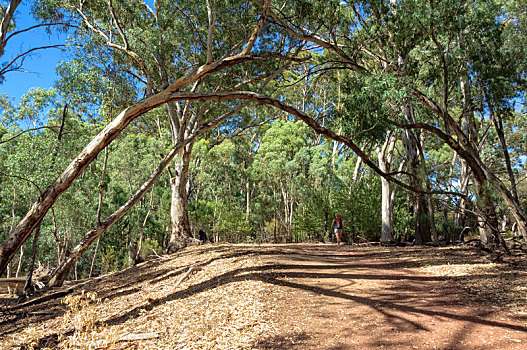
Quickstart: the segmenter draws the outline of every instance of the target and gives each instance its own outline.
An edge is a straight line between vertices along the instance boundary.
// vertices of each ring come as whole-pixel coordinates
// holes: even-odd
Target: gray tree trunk
[[[409,173],[410,173],[409,181],[412,187],[423,191],[423,174],[422,169],[423,165],[420,164],[419,149],[417,142],[419,142],[419,138],[413,134],[411,130],[405,130],[402,136],[402,140],[406,153],[406,159]],[[426,199],[424,193],[418,193],[412,192],[413,206],[413,215],[415,222],[415,240],[416,244],[420,245],[431,240],[431,235],[428,217],[428,210],[426,204]],[[404,106],[402,109],[408,123],[413,124],[415,123],[413,114],[413,110],[411,106]]]
[[[464,229],[466,222],[466,214],[465,212],[467,203],[467,199],[468,198],[464,197],[459,198],[454,219],[455,224]],[[469,169],[466,161],[461,158],[461,172],[459,180],[460,182],[460,192],[466,196],[468,194],[469,174]]]
[[[171,234],[167,249],[167,253],[172,253],[194,242],[191,231],[188,214],[188,194],[187,189],[190,160],[193,143],[191,143],[183,149],[180,155],[175,162],[175,173],[170,182],[171,190],[171,210],[170,214],[171,226]]]
[[[381,177],[381,221],[382,219],[381,228],[381,242],[390,242],[394,241],[393,203],[392,200],[392,184],[386,179]],[[377,145],[377,153],[379,168],[383,171],[387,173],[391,172],[391,167],[396,139],[395,135],[388,134],[383,146]]]
[[[488,248],[495,248],[500,244],[499,235],[499,226],[494,203],[491,197],[487,181],[480,181],[476,179],[477,205],[476,213],[477,211],[478,228],[482,245]]]

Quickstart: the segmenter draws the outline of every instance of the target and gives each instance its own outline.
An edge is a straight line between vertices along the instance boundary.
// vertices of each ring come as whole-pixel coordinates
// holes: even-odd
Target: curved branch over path
[[[0,275],[4,273],[8,263],[13,257],[17,250],[25,241],[58,198],[107,145],[111,143],[134,119],[174,99],[173,94],[185,88],[208,75],[243,62],[265,59],[265,57],[239,54],[221,59],[210,64],[204,64],[193,71],[181,77],[164,90],[141,101],[125,109],[98,134],[70,164],[58,178],[47,188],[5,240],[0,247]]]
[[[377,166],[361,148],[350,139],[344,136],[338,134],[325,127],[321,126],[318,122],[303,112],[274,98],[248,91],[232,91],[230,92],[206,93],[194,93],[180,92],[172,94],[172,100],[187,100],[210,101],[237,100],[248,100],[257,102],[261,104],[271,105],[288,113],[296,117],[304,122],[316,132],[337,141],[345,144],[361,158],[363,162],[369,166],[374,171],[381,176],[392,182],[397,184],[406,189],[414,192],[428,194],[440,194],[460,196],[465,197],[461,193],[446,191],[435,191],[427,192],[404,183],[399,180],[391,173],[385,173]]]

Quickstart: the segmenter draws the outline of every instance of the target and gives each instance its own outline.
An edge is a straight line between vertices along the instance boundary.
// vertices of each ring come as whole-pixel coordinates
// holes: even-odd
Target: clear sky
[[[4,83],[0,85],[0,93],[5,94],[16,101],[32,87],[36,87],[47,88],[52,87],[57,77],[55,73],[55,67],[60,60],[67,60],[66,53],[56,48],[40,50],[33,53],[25,60],[21,71],[6,73]],[[38,28],[15,36],[9,40],[5,49],[4,56],[0,58],[1,62],[8,62],[21,53],[35,47],[50,45],[64,44],[66,39],[66,35],[60,35],[56,34],[50,35],[46,33],[44,28]],[[23,0],[15,12],[16,26],[18,30],[24,29],[37,24],[30,13],[30,0]]]

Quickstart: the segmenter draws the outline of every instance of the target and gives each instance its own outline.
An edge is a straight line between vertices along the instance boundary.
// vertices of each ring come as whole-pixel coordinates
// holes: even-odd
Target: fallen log
[[[21,308],[41,303],[50,300],[63,297],[73,292],[74,288],[70,288],[66,290],[62,290],[51,294],[44,295],[38,298],[36,298],[20,304],[16,307]]]
[[[183,275],[181,277],[175,285],[174,287],[176,287],[180,285],[185,279],[189,277],[190,274],[194,271],[198,271],[202,270],[202,267],[197,266],[195,267],[190,267],[187,272]]]

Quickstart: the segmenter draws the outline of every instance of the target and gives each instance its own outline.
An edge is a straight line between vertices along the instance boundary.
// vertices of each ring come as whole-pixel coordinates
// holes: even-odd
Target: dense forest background
[[[127,2],[35,0],[32,15],[50,30],[69,34],[64,60],[56,67],[59,78],[52,89],[33,88],[16,102],[9,96],[1,95],[0,146],[0,241],[7,247],[11,233],[20,231],[33,204],[42,202],[50,195],[47,189],[79,155],[86,154],[85,147],[132,108],[144,108],[102,148],[41,217],[25,229],[28,234],[0,252],[10,260],[3,271],[9,276],[26,274],[34,246],[35,260],[52,269],[65,263],[79,244],[83,245],[70,276],[82,278],[118,270],[138,259],[170,252],[192,242],[203,230],[209,241],[241,243],[332,241],[330,222],[338,211],[346,224],[344,238],[347,242],[394,241],[449,243],[471,235],[491,249],[499,249],[505,238],[526,236],[525,198],[527,193],[525,94],[527,2],[522,0],[492,1],[268,1],[264,2],[234,0]],[[2,2],[1,80],[23,67],[15,47],[10,48],[6,40],[11,34],[32,35],[9,20],[9,6],[21,1]],[[175,157],[139,197],[133,197],[175,148]],[[105,220],[132,198],[136,202],[122,211],[123,217],[100,230]],[[130,252],[135,245],[140,251],[132,259]],[[38,240],[26,239],[38,229]]]

